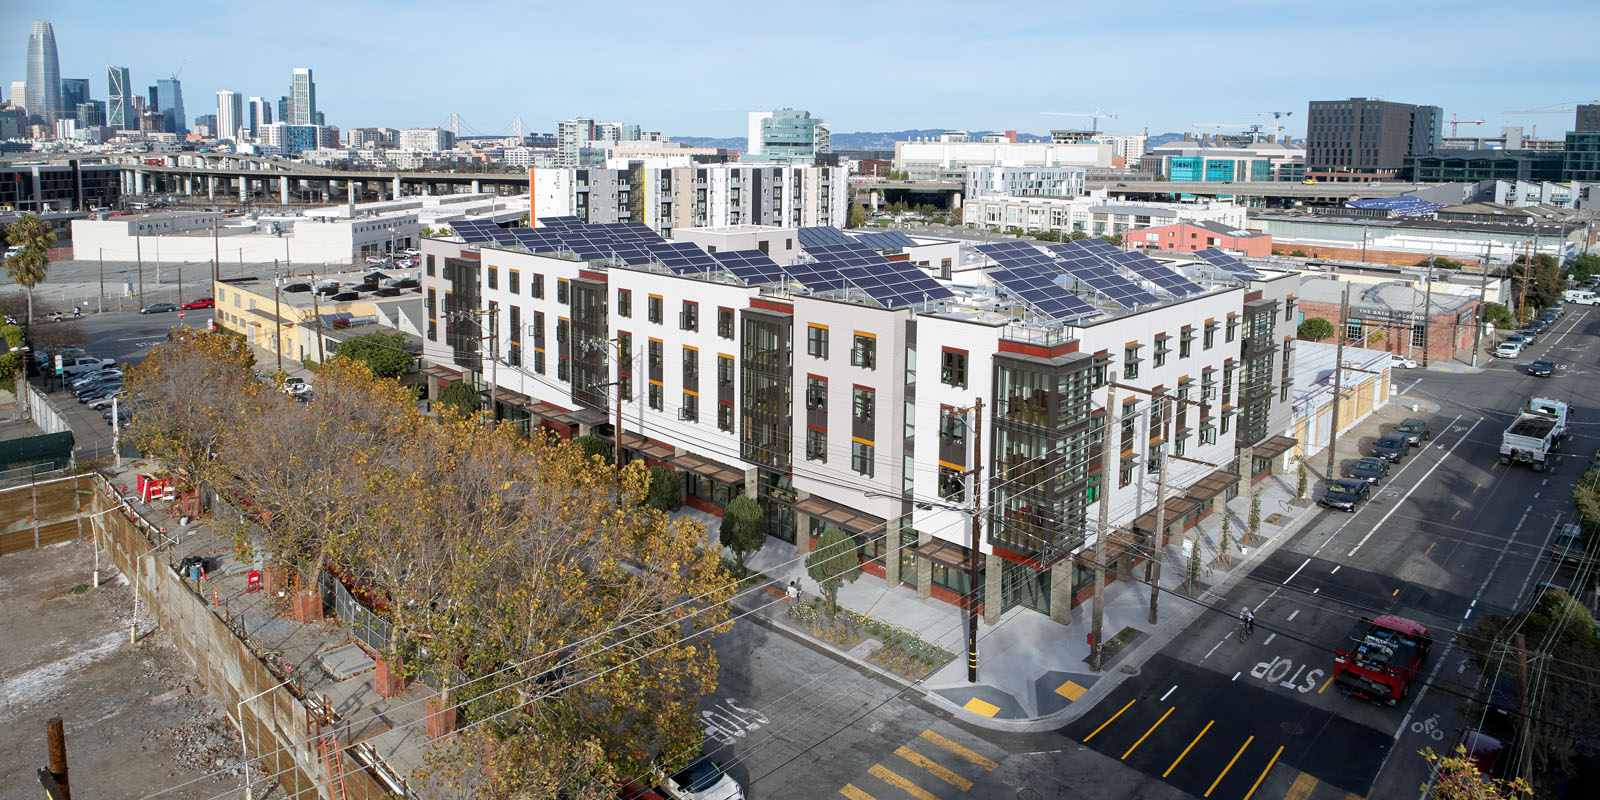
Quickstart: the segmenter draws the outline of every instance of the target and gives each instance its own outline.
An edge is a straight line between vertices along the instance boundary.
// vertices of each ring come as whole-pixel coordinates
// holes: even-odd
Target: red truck
[[[1345,641],[1336,648],[1334,682],[1345,694],[1395,706],[1408,695],[1410,683],[1415,679],[1431,648],[1432,642],[1426,627],[1415,621],[1392,615],[1383,615],[1371,620],[1362,616]]]

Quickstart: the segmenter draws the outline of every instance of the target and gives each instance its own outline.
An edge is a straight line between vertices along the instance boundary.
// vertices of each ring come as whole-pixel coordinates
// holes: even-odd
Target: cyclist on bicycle
[[[1249,607],[1244,607],[1242,611],[1239,615],[1239,618],[1243,624],[1247,632],[1253,634],[1253,627],[1254,615]]]

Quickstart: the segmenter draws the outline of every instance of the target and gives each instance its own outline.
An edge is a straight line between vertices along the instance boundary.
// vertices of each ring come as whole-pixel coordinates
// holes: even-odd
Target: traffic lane
[[[212,309],[183,312],[184,316],[181,320],[176,313],[144,314],[129,312],[88,315],[80,319],[58,322],[35,322],[36,340],[47,342],[46,350],[79,347],[98,357],[115,359],[119,363],[136,363],[143,360],[149,349],[164,342],[169,329],[180,324],[200,328],[208,328],[212,319]]]
[[[1273,768],[1300,770],[1327,784],[1365,796],[1394,739],[1388,733],[1362,725],[1293,697],[1158,654],[1088,714],[1062,730],[1062,735],[1200,798],[1241,798],[1252,796]]]

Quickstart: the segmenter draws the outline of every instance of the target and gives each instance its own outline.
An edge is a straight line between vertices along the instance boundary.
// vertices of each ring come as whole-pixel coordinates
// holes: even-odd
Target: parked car
[[[1413,369],[1418,366],[1416,361],[1396,354],[1391,356],[1390,367],[1397,369]]]
[[[1387,477],[1390,470],[1390,462],[1382,458],[1372,457],[1365,457],[1358,460],[1344,470],[1343,477],[1363,481],[1369,484],[1375,484]]]
[[[1518,333],[1507,336],[1502,343],[1513,343],[1525,347],[1532,344],[1531,339],[1520,331]]]
[[[80,403],[86,403],[92,400],[97,400],[109,396],[111,393],[122,390],[123,384],[120,381],[109,383],[96,387],[77,396]]]
[[[75,377],[85,373],[101,371],[117,366],[114,359],[103,359],[86,356],[62,360],[62,376],[67,377]]]
[[[1523,350],[1523,345],[1518,342],[1507,341],[1499,345],[1492,355],[1497,358],[1519,358]]]
[[[1431,432],[1425,420],[1418,418],[1406,418],[1396,428],[1395,433],[1404,437],[1410,446],[1417,447],[1423,442],[1431,438]]]
[[[675,800],[744,800],[743,787],[731,776],[705,755],[698,757],[681,770],[663,779],[659,788],[669,797]]]
[[[1392,462],[1398,462],[1403,459],[1409,446],[1406,436],[1399,433],[1389,433],[1379,438],[1374,444],[1371,451],[1372,456],[1382,458]]]
[[[121,370],[114,368],[110,368],[81,374],[75,377],[67,383],[68,390],[75,390],[92,382],[112,376],[121,377],[122,375]]]
[[[88,403],[88,407],[92,410],[102,410],[109,409],[115,400],[123,395],[124,391],[120,386],[117,389],[102,397],[94,399]]]
[[[1554,369],[1554,363],[1548,359],[1537,359],[1527,366],[1527,374],[1537,377],[1550,377]]]
[[[282,385],[282,391],[289,396],[296,397],[309,393],[312,389],[312,385],[308,383],[302,378],[290,376],[292,377],[286,377]]]
[[[146,306],[140,310],[141,314],[176,312],[178,308],[174,303],[154,303]]]
[[[113,384],[120,386],[124,380],[120,374],[112,376],[106,376],[91,382],[86,383],[70,390],[75,397],[81,397]]]
[[[1332,509],[1353,512],[1357,510],[1358,506],[1368,498],[1370,493],[1370,484],[1363,480],[1338,480],[1329,485],[1324,494],[1318,501],[1320,505]]]
[[[184,303],[181,307],[182,310],[210,309],[215,307],[214,299],[210,297],[203,297]]]
[[[1535,343],[1541,330],[1531,327],[1525,327],[1519,330],[1516,335],[1520,336],[1524,341],[1525,346]]]

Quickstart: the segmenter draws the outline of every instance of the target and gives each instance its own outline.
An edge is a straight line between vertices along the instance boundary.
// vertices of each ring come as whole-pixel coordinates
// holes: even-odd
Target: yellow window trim
[[[871,440],[864,439],[859,437],[854,437],[853,435],[852,440],[853,442],[870,446],[875,446],[875,442]]]

